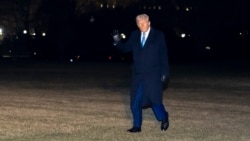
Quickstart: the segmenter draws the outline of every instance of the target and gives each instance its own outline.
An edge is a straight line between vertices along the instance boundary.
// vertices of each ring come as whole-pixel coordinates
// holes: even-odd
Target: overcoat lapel
[[[150,43],[154,37],[153,38],[153,34],[154,30],[153,32],[154,29],[152,27],[149,33],[148,37],[144,45],[145,48],[149,42]]]

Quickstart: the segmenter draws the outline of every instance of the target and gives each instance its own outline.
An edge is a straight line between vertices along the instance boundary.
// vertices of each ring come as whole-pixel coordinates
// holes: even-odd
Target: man
[[[154,113],[157,120],[161,122],[160,129],[164,131],[168,130],[169,123],[168,116],[168,112],[166,111],[162,102],[163,92],[163,87],[162,83],[168,80],[169,74],[169,69],[167,53],[167,49],[164,34],[150,26],[149,16],[145,14],[141,14],[136,17],[136,23],[139,29],[131,33],[130,37],[125,44],[121,42],[121,38],[118,32],[113,33],[114,45],[119,49],[124,52],[128,52],[132,51],[134,61],[132,67],[132,76],[131,95],[131,99],[130,104],[133,117],[133,127],[127,131],[133,133],[137,132],[141,132],[142,120],[142,109],[146,107],[151,107]]]

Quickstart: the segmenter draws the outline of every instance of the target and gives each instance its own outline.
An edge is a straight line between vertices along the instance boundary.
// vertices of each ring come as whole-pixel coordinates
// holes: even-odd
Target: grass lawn
[[[128,64],[121,63],[30,63],[7,63],[9,64],[0,63],[1,67],[0,72],[0,140],[3,141],[250,141],[250,89],[249,68],[236,69],[230,66],[212,65],[203,65],[199,64],[191,65],[171,65],[171,76],[168,89],[164,91],[164,104],[170,115],[170,127],[166,132],[160,131],[160,124],[155,118],[151,109],[147,109],[143,110],[143,124],[141,133],[132,134],[125,131],[132,127],[129,105],[130,69]]]

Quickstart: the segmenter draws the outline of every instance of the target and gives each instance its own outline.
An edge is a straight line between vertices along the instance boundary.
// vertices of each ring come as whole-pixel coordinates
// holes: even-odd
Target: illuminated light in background
[[[245,37],[249,36],[249,31],[245,30],[246,31],[242,31],[238,33],[239,35],[240,36],[244,38]]]
[[[3,31],[1,27],[0,30],[0,35],[3,35]]]
[[[184,34],[183,32],[181,35],[181,38],[185,38],[186,36],[185,32]]]
[[[12,50],[9,50],[9,53],[12,53]]]
[[[36,36],[36,33],[35,32],[30,35],[35,36]]]
[[[95,20],[94,16],[91,16],[90,19],[90,23],[94,23],[95,21]]]
[[[68,60],[71,62],[74,62],[74,60],[72,59]]]
[[[4,36],[3,38],[3,30],[4,29],[0,28],[0,41],[3,40]]]
[[[113,3],[112,8],[114,9],[116,7]]]
[[[191,6],[187,6],[185,9],[186,12],[190,12],[192,9],[192,7]]]
[[[179,5],[176,5],[175,9],[176,7],[176,11],[179,11],[180,9]]]
[[[77,54],[76,59],[79,60],[81,56],[79,54],[78,56]]]
[[[35,52],[32,54],[35,56],[38,54]]]
[[[27,30],[23,30],[23,34],[27,34]]]
[[[123,33],[120,34],[122,39],[125,39],[126,37],[127,36]]]
[[[100,4],[100,7],[103,8],[103,4]]]
[[[108,60],[112,60],[112,56],[110,56],[109,55]]]
[[[46,35],[45,31],[44,33],[43,31],[42,36],[45,37]]]
[[[210,46],[206,46],[205,49],[207,50],[211,50],[211,47]]]
[[[139,6],[139,9],[144,9],[147,10],[145,9],[150,10],[162,10],[162,8],[163,7],[154,5],[150,6],[144,5],[143,6]]]

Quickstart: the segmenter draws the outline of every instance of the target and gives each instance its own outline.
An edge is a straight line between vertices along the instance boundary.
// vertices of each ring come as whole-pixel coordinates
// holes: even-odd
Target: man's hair
[[[136,22],[139,20],[148,20],[149,22],[149,16],[146,14],[140,14],[136,16]]]

